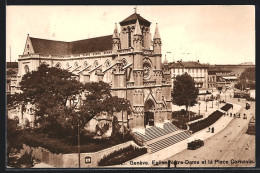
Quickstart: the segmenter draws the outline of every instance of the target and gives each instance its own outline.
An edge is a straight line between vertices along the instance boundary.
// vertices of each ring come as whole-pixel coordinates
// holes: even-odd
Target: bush
[[[58,154],[61,153],[65,154],[70,153],[77,153],[77,137],[76,135],[61,139],[59,138],[55,138],[51,137],[47,134],[39,133],[41,132],[37,131],[24,130],[22,134],[23,138],[22,142],[32,147],[41,147],[49,150],[50,152]],[[128,141],[133,139],[129,135],[125,135],[123,140],[118,140],[113,138],[109,138],[93,139],[94,134],[90,134],[84,135],[82,134],[80,137],[80,148],[81,152],[94,152],[120,144]]]
[[[34,157],[32,155],[32,149],[28,154],[27,152],[22,155],[17,161],[17,165],[19,165],[19,167],[30,168],[34,166],[33,161]]]
[[[221,112],[217,110],[218,111],[216,111],[211,114],[206,118],[202,120],[189,125],[190,126],[190,130],[194,133],[208,127],[217,121],[224,113]]]
[[[127,161],[137,157],[146,153],[147,153],[147,149],[145,148],[137,148],[130,145],[130,146],[113,152],[108,155],[104,157],[98,162],[98,166],[105,166],[116,165],[121,164]]]

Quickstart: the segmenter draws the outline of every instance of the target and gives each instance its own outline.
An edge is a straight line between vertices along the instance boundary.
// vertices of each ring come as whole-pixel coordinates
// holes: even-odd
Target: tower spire
[[[119,38],[118,34],[117,23],[115,23],[115,28],[113,34],[113,38]]]
[[[139,20],[137,18],[135,29],[134,35],[142,35],[139,23]]]
[[[160,39],[161,38],[160,35],[158,27],[158,24],[156,22],[156,29],[155,30],[154,39]]]

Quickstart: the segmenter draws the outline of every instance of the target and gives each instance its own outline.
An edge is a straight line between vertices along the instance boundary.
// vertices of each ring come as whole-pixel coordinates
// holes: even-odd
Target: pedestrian
[[[247,147],[246,148],[247,150],[251,150],[249,146],[249,140],[247,143]]]
[[[211,128],[212,132],[213,134],[214,132],[214,127]]]
[[[175,169],[177,166],[177,161],[175,159],[174,164]]]
[[[168,162],[168,168],[170,168],[171,161],[169,159]]]
[[[211,128],[209,126],[208,131],[209,133]]]

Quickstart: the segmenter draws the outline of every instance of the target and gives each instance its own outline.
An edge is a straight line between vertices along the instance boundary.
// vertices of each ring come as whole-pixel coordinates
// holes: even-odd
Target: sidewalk
[[[128,166],[135,167],[147,167],[156,166],[152,164],[154,160],[154,162],[163,161],[172,156],[186,149],[187,149],[187,143],[188,143],[196,139],[199,139],[204,140],[211,137],[221,131],[233,120],[233,115],[232,117],[223,115],[219,120],[214,123],[211,127],[214,127],[215,131],[215,133],[207,132],[208,128],[208,127],[194,134],[189,138],[176,144],[175,144],[164,149],[152,154],[146,154],[136,158],[132,160],[132,163],[135,162],[148,162],[149,165],[131,165],[131,161],[126,162],[125,165],[118,165],[115,167],[130,167]],[[228,112],[236,113],[240,111],[242,107],[242,106],[237,104],[233,104],[234,106],[233,111],[232,109]],[[219,107],[221,108],[224,104]]]

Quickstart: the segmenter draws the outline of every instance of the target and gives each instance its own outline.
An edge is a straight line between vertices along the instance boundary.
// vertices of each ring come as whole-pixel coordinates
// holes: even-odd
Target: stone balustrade
[[[96,52],[80,54],[64,55],[53,55],[39,54],[35,54],[23,55],[19,55],[19,59],[32,58],[53,58],[57,59],[56,58],[60,59],[73,58],[81,58],[86,57],[101,56],[108,55],[112,54],[112,51],[106,51],[102,52]]]

